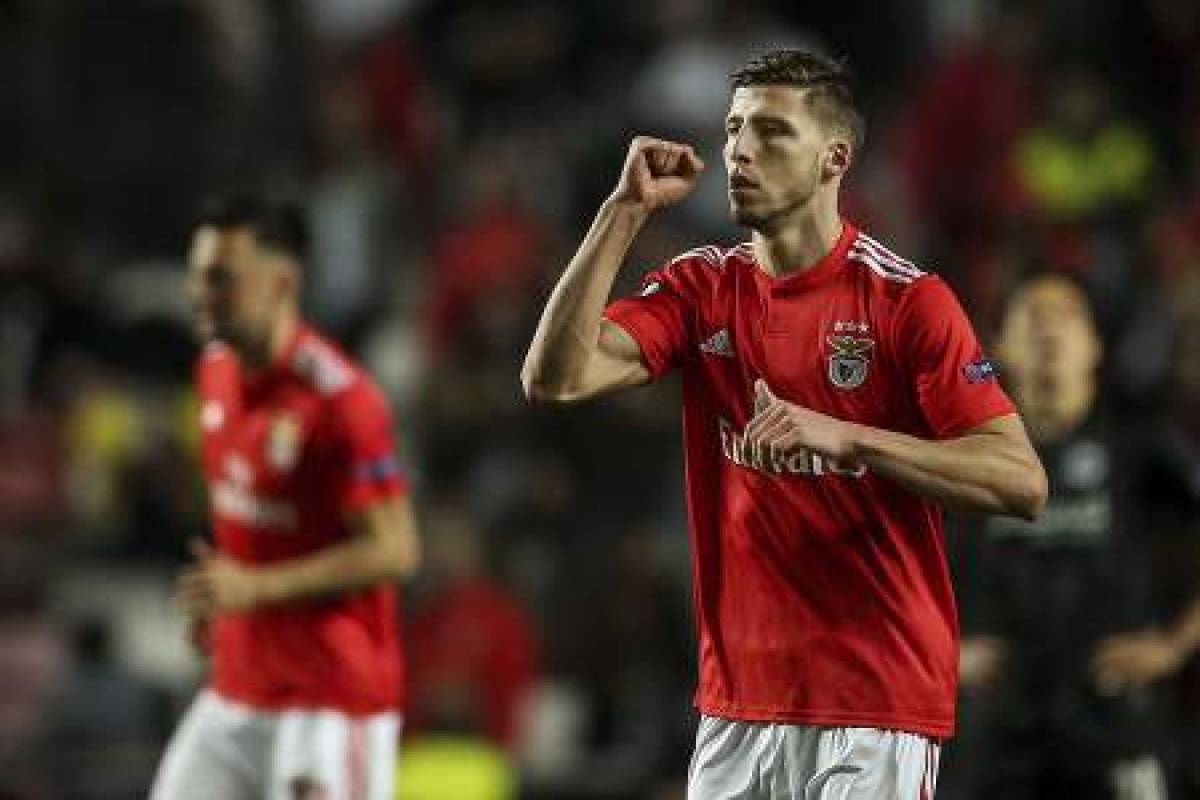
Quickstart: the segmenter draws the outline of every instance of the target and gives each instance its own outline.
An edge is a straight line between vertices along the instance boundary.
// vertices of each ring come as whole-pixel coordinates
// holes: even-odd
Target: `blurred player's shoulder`
[[[193,367],[194,375],[201,388],[211,387],[214,382],[234,377],[237,371],[237,360],[233,349],[224,343],[217,341],[210,341],[204,345],[197,356]]]
[[[290,357],[289,366],[295,375],[311,387],[317,394],[328,397],[341,395],[370,380],[362,366],[348,355],[333,341],[315,330],[306,327],[301,332],[297,343]]]

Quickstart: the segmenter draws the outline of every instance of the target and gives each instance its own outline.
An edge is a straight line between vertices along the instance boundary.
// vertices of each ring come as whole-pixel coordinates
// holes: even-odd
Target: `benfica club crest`
[[[873,339],[845,334],[834,334],[826,337],[831,350],[828,359],[828,377],[834,386],[842,390],[851,390],[859,387],[867,380],[870,363],[870,355],[874,345]]]
[[[284,472],[291,470],[296,464],[299,454],[301,442],[301,422],[296,415],[284,412],[277,415],[271,420],[267,432],[265,444],[266,461],[277,471]]]

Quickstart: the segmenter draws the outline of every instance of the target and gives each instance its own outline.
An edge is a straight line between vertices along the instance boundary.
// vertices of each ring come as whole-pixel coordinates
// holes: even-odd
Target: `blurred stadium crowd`
[[[712,166],[697,196],[644,231],[624,282],[697,242],[733,242],[719,160],[729,69],[768,45],[811,44],[851,58],[868,118],[868,147],[852,178],[846,214],[950,280],[985,336],[995,332],[1007,290],[1028,269],[1062,270],[1084,283],[1095,306],[1107,354],[1101,396],[1149,460],[1136,489],[1137,533],[1153,544],[1155,607],[1166,621],[1200,584],[1200,10],[1194,0],[991,2],[984,0],[851,0],[822,4],[705,0],[425,0],[0,0],[0,540],[0,799],[140,797],[174,718],[203,673],[169,597],[189,537],[205,534],[205,496],[193,462],[196,425],[182,263],[192,210],[206,190],[253,183],[301,198],[311,212],[316,244],[306,280],[310,316],[363,357],[392,396],[423,519],[428,564],[406,599],[411,679],[402,797],[679,798],[693,733],[692,652],[677,390],[670,384],[564,412],[525,406],[516,375],[543,297],[614,179],[630,135],[642,131],[695,143]],[[1193,668],[1159,688],[1171,720],[1169,756],[1175,796],[1200,796],[1200,671]],[[979,522],[963,519],[951,535],[968,541]]]

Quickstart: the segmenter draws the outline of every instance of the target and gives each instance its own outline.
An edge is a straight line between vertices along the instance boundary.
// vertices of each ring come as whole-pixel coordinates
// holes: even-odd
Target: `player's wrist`
[[[872,428],[855,423],[843,422],[844,428],[843,432],[845,451],[841,458],[854,462],[862,462],[870,453]]]
[[[245,601],[248,608],[256,608],[285,601],[288,597],[285,576],[269,568],[256,570],[253,574],[252,579],[247,582]]]
[[[649,217],[652,211],[642,200],[627,195],[617,190],[606,199],[601,207],[601,213],[607,213],[640,227]]]
[[[1173,654],[1176,664],[1180,665],[1191,657],[1197,648],[1197,633],[1185,625],[1178,625],[1161,632],[1163,642],[1168,645]]]

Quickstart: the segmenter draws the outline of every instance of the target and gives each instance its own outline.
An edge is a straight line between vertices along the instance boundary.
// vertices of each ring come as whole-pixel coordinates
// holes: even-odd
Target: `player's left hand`
[[[745,429],[745,442],[757,452],[790,455],[799,450],[811,451],[848,465],[853,461],[854,449],[853,435],[855,430],[854,425],[802,406],[784,401],[774,394],[763,379],[755,382],[755,413]]]
[[[1092,660],[1092,672],[1097,688],[1105,694],[1115,694],[1130,688],[1142,687],[1173,674],[1187,658],[1187,653],[1168,635],[1159,630],[1115,635],[1102,640],[1097,647]]]
[[[197,563],[184,571],[178,579],[176,596],[179,603],[187,614],[194,619],[204,620],[221,611],[246,610],[259,604],[258,582],[254,570],[245,567],[218,552],[205,542],[195,540],[192,544],[192,551]]]

